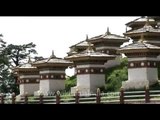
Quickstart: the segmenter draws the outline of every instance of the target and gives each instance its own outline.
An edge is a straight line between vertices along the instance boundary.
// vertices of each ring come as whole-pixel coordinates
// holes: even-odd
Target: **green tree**
[[[10,77],[11,79],[9,68],[9,60],[5,51],[6,47],[6,42],[5,42],[1,39],[3,38],[0,38],[0,92],[6,92],[4,93],[8,92],[9,89],[7,88],[11,87],[9,85],[11,81],[11,80]],[[2,35],[0,35],[1,37],[2,37]]]
[[[23,60],[27,58],[29,55],[33,54],[37,54],[37,50],[36,52],[35,47],[36,45],[31,42],[31,43],[20,45],[16,45],[10,44],[6,47],[5,51],[6,51],[9,58],[11,62],[11,65],[14,66],[18,66],[23,63]]]
[[[36,54],[37,53],[35,49],[35,47],[36,45],[31,42],[31,43],[21,45],[17,45],[9,44],[10,45],[6,46],[6,41],[5,43],[2,39],[1,42],[1,46],[0,53],[1,51],[0,58],[0,80],[1,82],[0,91],[5,93],[10,92],[16,92],[14,93],[19,94],[19,85],[17,83],[17,76],[14,75],[12,71],[12,70],[15,66],[19,66],[19,65],[23,64],[25,58],[26,59],[29,55],[34,54]]]
[[[122,81],[126,81],[128,78],[128,71],[127,67],[128,63],[127,58],[122,58],[121,60],[121,64],[118,66],[111,68],[107,69],[106,72],[106,83],[104,91],[106,92],[109,91],[119,91],[119,90],[122,85]]]

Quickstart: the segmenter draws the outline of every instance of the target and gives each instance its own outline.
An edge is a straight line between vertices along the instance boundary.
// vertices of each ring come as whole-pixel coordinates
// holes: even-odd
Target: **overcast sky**
[[[51,51],[54,50],[56,56],[59,57],[63,57],[67,56],[67,52],[69,51],[69,47],[83,40],[85,40],[87,33],[89,38],[92,37],[102,34],[103,34],[107,31],[107,27],[109,27],[111,33],[121,35],[125,32],[126,27],[125,26],[126,23],[133,20],[139,16],[132,17],[128,16],[122,17],[90,17],[56,17],[52,16],[54,17],[0,17],[0,33],[3,34],[3,40],[7,42],[9,44],[26,44],[30,42],[32,42],[36,45],[36,49],[38,53],[39,56],[48,57],[51,55]]]
[[[3,40],[7,42],[9,44],[26,44],[32,42],[36,45],[36,49],[38,53],[38,56],[49,57],[51,54],[53,49],[55,54],[55,55],[62,58],[66,56],[67,56],[67,52],[69,52],[69,47],[81,41],[86,39],[86,34],[88,34],[88,38],[93,37],[98,35],[103,34],[107,31],[107,27],[109,27],[111,33],[121,35],[125,32],[126,28],[125,24],[139,17],[140,16],[130,17],[131,16],[125,17],[118,17],[114,16],[116,17],[0,17],[0,34],[3,34]],[[74,74],[74,70],[66,70],[66,74],[70,76]]]

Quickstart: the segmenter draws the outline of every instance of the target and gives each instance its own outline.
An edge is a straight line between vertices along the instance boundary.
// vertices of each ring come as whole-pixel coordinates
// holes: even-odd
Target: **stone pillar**
[[[45,95],[53,95],[54,93],[55,92],[59,90],[64,90],[65,88],[65,68],[60,68],[56,69],[52,68],[53,69],[49,69],[45,68],[47,69],[40,69],[40,91]]]
[[[158,72],[157,70],[158,62],[157,58],[147,57],[143,57],[141,58],[128,58],[128,81],[127,81],[123,83],[122,82],[122,87],[126,88],[124,89],[131,88],[129,89],[134,88],[142,88],[148,85],[151,85],[156,83],[157,81],[158,83]]]
[[[76,89],[78,89],[81,94],[95,93],[98,87],[101,87],[105,85],[105,82],[104,65],[94,64],[90,64],[86,65],[77,65],[77,69],[76,67],[77,73],[77,86],[72,88],[71,89],[71,93],[75,93]]]
[[[23,74],[25,73],[21,74],[19,77],[20,83],[20,88],[19,86],[20,90],[20,95],[24,95],[26,93],[29,95],[34,95],[34,92],[38,90],[39,90],[39,74],[33,74],[33,73],[29,75],[27,73]]]

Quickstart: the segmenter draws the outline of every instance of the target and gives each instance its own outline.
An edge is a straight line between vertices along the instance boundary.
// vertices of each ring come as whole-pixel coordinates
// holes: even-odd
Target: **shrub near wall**
[[[128,62],[127,58],[122,58],[121,60],[121,64],[118,66],[111,68],[107,69],[106,72],[106,83],[104,92],[113,91],[111,92],[115,91],[119,91],[122,85],[122,81],[126,81],[128,78],[128,70],[127,66]]]

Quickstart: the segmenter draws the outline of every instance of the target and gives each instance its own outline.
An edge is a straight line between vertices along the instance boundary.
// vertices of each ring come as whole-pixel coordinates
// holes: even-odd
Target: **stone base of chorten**
[[[74,86],[76,87],[71,87],[71,94],[75,94],[77,90],[79,90],[77,91],[81,94],[79,95],[84,95],[91,94],[91,92],[90,88],[84,87],[80,86],[82,87]]]
[[[130,90],[143,89],[147,86],[150,86],[158,82],[158,80],[153,82],[149,82],[148,80],[143,80],[145,81],[128,81],[122,82],[122,86],[124,89],[125,90]]]
[[[30,83],[28,84],[20,84],[20,95],[24,95],[25,94],[30,95],[34,95],[34,91],[37,91],[39,88],[39,83],[33,83],[35,84]]]

